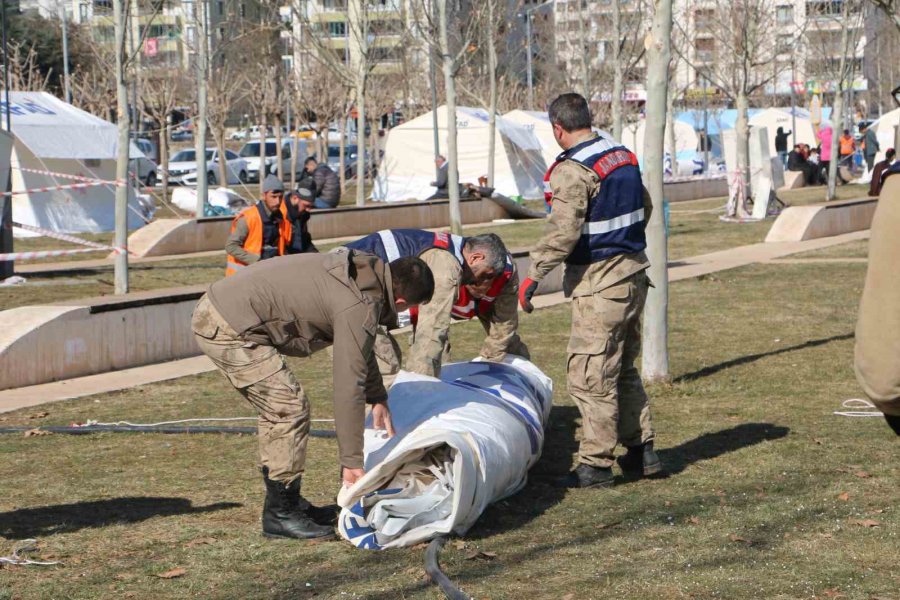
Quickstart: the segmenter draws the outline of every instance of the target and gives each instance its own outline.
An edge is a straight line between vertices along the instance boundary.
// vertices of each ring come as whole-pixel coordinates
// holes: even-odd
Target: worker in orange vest
[[[842,135],[839,139],[839,152],[841,161],[840,164],[842,164],[848,168],[852,168],[852,157],[856,150],[856,144],[853,136],[848,129],[844,129]]]
[[[231,228],[231,232],[225,247],[227,255],[226,276],[232,275],[242,268],[265,259],[288,254],[293,235],[293,228],[284,199],[284,185],[276,176],[268,175],[263,184],[263,198],[254,205],[244,210],[234,218]]]

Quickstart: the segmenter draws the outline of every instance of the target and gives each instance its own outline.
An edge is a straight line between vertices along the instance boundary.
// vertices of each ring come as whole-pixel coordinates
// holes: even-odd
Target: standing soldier
[[[481,295],[484,314],[480,316],[488,334],[481,352],[483,359],[501,361],[507,352],[527,356],[527,349],[517,335],[518,319],[516,307],[517,279],[512,272],[507,250],[496,234],[486,234],[465,238],[443,232],[431,232],[414,229],[394,229],[380,231],[348,244],[349,248],[373,254],[388,262],[401,257],[420,257],[434,273],[435,285],[433,299],[416,314],[414,340],[409,350],[406,370],[437,378],[440,374],[442,359],[449,348],[449,327],[454,314],[468,318],[475,316],[474,300],[469,308],[469,300],[459,305],[466,286],[486,286]],[[389,385],[400,368],[400,349],[385,329],[380,329],[376,347],[381,371]],[[492,282],[499,279],[504,281],[494,289]]]
[[[372,406],[374,426],[393,433],[386,393],[372,349],[377,325],[395,325],[397,312],[430,300],[435,285],[429,268],[418,258],[402,258],[388,264],[374,256],[342,249],[328,254],[307,253],[271,259],[213,283],[193,311],[192,328],[199,347],[258,412],[260,464],[267,491],[261,525],[265,536],[306,539],[333,535],[334,512],[311,506],[300,494],[310,422],[308,397],[285,363],[283,355],[304,357],[329,346],[334,347],[333,394],[335,425],[343,483],[350,485],[363,475],[363,433],[366,404]]]
[[[567,370],[568,388],[582,415],[583,434],[579,450],[579,465],[556,483],[563,487],[603,487],[613,485],[612,467],[617,441],[628,449],[618,462],[624,472],[651,476],[662,472],[662,466],[653,448],[654,437],[648,399],[634,362],[640,352],[640,319],[648,288],[645,226],[651,207],[648,195],[643,187],[636,155],[609,138],[594,133],[591,128],[591,115],[585,98],[573,92],[556,97],[548,111],[556,141],[564,151],[549,170],[549,182],[552,193],[552,209],[546,231],[532,253],[529,274],[520,287],[520,302],[526,313],[534,310],[531,301],[540,280],[565,260],[564,293],[572,298],[572,318]]]

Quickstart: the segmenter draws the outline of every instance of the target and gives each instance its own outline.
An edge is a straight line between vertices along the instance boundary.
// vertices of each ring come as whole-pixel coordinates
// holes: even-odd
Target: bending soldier
[[[332,535],[335,512],[311,506],[300,494],[309,428],[309,404],[306,394],[285,363],[283,355],[304,357],[329,346],[334,347],[334,417],[344,483],[351,484],[363,475],[363,433],[366,404],[371,405],[375,427],[393,432],[386,392],[373,353],[376,326],[394,326],[398,312],[430,300],[435,284],[427,264],[416,258],[400,258],[388,264],[374,256],[343,249],[327,254],[309,253],[270,259],[213,283],[194,310],[192,328],[199,347],[258,412],[260,462],[266,490],[262,532],[269,537],[312,538]]]

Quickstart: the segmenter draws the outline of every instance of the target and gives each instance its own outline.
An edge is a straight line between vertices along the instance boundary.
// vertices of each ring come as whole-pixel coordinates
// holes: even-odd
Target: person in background
[[[284,187],[279,178],[268,174],[263,183],[263,198],[254,205],[241,211],[233,220],[230,234],[225,246],[227,257],[226,276],[232,275],[249,265],[260,261],[287,254],[293,238],[293,229],[284,200]]]
[[[448,186],[448,161],[444,156],[438,155],[435,159],[435,163],[437,170],[436,180],[430,183],[430,185],[436,188],[436,192],[427,199],[445,199],[449,197]]]
[[[871,127],[865,126],[861,129],[861,133],[865,131],[863,143],[864,146],[863,151],[867,167],[867,170],[871,171],[873,169],[876,156],[880,150],[880,145],[879,145],[876,133]]]
[[[319,164],[315,158],[310,157],[306,159],[304,166],[307,174],[313,178],[315,185],[313,190],[315,194],[314,208],[320,209],[327,208],[334,208],[338,206],[341,197],[340,180],[338,174],[325,164]]]
[[[294,192],[289,193],[285,203],[287,207],[287,215],[291,222],[292,228],[292,238],[286,254],[297,254],[310,252],[317,253],[318,249],[314,245],[307,226],[311,215],[311,210],[314,206],[314,194],[312,190],[306,187],[300,187]]]
[[[886,151],[886,155],[885,159],[875,164],[872,170],[872,177],[869,190],[869,196],[878,197],[884,182],[883,177],[885,173],[890,167],[895,157],[896,153],[894,148],[890,148]]]
[[[804,185],[811,186],[816,184],[818,174],[817,167],[808,161],[808,155],[803,144],[795,144],[787,159],[787,170],[797,172],[803,173]]]
[[[842,165],[849,169],[852,168],[852,159],[856,150],[856,145],[855,140],[848,129],[844,129],[839,141],[840,166]]]
[[[788,156],[787,143],[788,138],[792,133],[792,131],[785,132],[783,127],[778,127],[775,136],[775,148],[778,155],[782,159],[783,166],[787,167]]]

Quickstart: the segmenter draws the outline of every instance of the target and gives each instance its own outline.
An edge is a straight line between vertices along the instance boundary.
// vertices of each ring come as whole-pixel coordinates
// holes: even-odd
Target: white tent
[[[117,129],[115,125],[80,110],[47,93],[41,92],[10,92],[11,125],[15,140],[12,157],[12,191],[78,184],[84,178],[114,181],[116,176]],[[17,222],[57,232],[74,233],[113,231],[115,186],[111,184],[13,195],[13,218]],[[135,229],[145,224],[144,214],[130,186],[128,228]],[[34,235],[15,228],[15,236]]]
[[[676,153],[689,152],[695,152],[699,147],[699,137],[691,124],[682,121],[674,120]],[[644,139],[646,123],[644,119],[635,123],[626,124],[623,128],[622,137],[622,143],[633,152],[637,155],[639,159],[643,159],[644,143]],[[666,135],[668,136],[668,127]]]
[[[808,144],[812,147],[817,147],[819,143],[816,138],[809,111],[795,106],[793,116],[790,108],[770,108],[761,110],[749,119],[750,128],[766,127],[769,143],[769,151],[771,156],[776,156],[775,139],[778,127],[782,127],[785,132],[793,132],[788,139],[789,152],[794,144],[799,143]],[[796,132],[794,129],[796,122]]]
[[[895,143],[894,132],[896,126],[900,125],[900,107],[884,114],[870,126],[876,133],[880,149],[876,157],[878,161],[884,159],[887,148],[893,148]]]
[[[515,109],[503,115],[503,119],[519,124],[532,132],[535,136],[541,145],[544,159],[548,167],[555,161],[557,156],[562,152],[553,135],[552,127],[547,112],[529,111]]]
[[[435,178],[432,112],[429,112],[390,130],[373,194],[374,199],[384,201],[422,200],[432,195],[436,190],[430,184]],[[547,167],[542,152],[541,145],[533,133],[523,126],[498,116],[496,146],[494,155],[495,167],[494,187],[498,193],[508,196],[520,195],[525,198],[539,198],[543,196],[542,179]],[[461,183],[477,183],[478,177],[488,175],[488,157],[489,117],[487,111],[475,108],[457,107],[457,141],[459,165],[458,170]],[[442,154],[447,154],[447,106],[437,108],[440,146]]]

